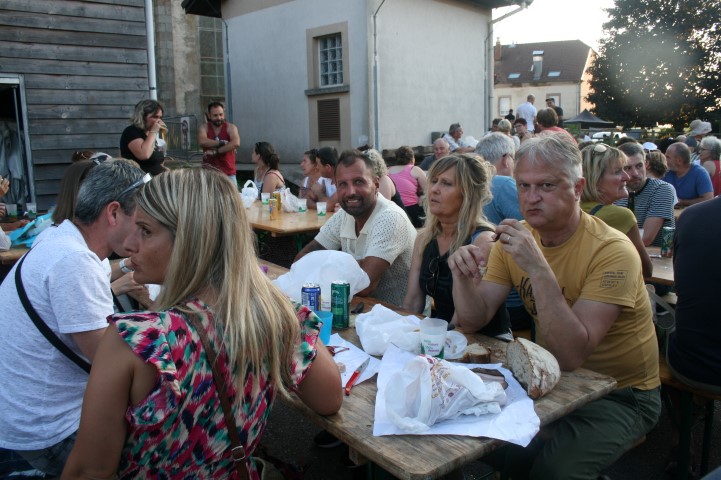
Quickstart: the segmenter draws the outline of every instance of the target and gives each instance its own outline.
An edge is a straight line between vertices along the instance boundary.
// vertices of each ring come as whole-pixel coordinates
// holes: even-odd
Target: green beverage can
[[[333,315],[333,327],[337,329],[344,329],[349,327],[350,304],[350,286],[347,281],[339,280],[331,283],[331,311]]]
[[[675,229],[674,227],[662,227],[662,245],[660,251],[661,257],[673,257],[673,241],[674,237]]]

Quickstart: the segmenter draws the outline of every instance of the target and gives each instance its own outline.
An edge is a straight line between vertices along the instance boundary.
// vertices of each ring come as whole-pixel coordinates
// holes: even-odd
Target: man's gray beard
[[[215,126],[218,127],[222,126],[225,122],[225,120],[221,121],[214,121],[210,122]]]

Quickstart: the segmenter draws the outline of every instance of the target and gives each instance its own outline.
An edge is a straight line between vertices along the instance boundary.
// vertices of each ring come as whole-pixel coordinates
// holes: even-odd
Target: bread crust
[[[461,357],[457,361],[461,363],[480,364],[484,364],[491,363],[491,351],[486,347],[480,344],[475,343],[473,344],[469,344]]]
[[[523,338],[516,338],[513,342],[509,343],[507,349],[507,365],[515,377],[524,387],[531,398],[536,399],[548,394],[557,384],[561,376],[560,366],[552,354],[538,345]]]

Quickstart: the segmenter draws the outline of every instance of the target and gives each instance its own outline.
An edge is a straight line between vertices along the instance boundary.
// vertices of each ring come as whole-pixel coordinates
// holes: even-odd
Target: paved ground
[[[285,460],[308,466],[305,478],[309,480],[360,480],[367,477],[364,468],[349,469],[344,464],[343,460],[346,456],[345,446],[331,449],[321,449],[313,446],[313,436],[321,430],[297,413],[278,401],[275,405],[262,443],[269,449],[270,453]],[[647,437],[647,441],[628,452],[604,473],[614,480],[664,480],[673,478],[663,472],[669,451],[670,421],[664,411],[658,426]],[[716,402],[716,412],[710,464],[712,469],[721,465],[721,402]],[[475,462],[464,469],[466,480],[475,480],[483,478],[491,470],[482,462]],[[702,428],[700,424],[694,431],[696,460],[700,460]],[[0,451],[0,479],[8,479],[3,474],[3,456]]]

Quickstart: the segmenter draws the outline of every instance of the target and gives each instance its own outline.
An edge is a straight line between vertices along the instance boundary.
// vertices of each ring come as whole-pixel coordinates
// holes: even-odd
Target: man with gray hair
[[[720,163],[721,153],[721,140],[712,136],[707,136],[702,139],[698,148],[700,163],[704,169],[708,171],[712,183],[714,196],[721,194],[721,167]]]
[[[422,170],[427,172],[435,161],[450,154],[450,146],[448,142],[443,138],[439,138],[434,141],[433,146],[434,153],[425,157],[419,166]]]
[[[106,317],[114,312],[106,258],[113,252],[125,252],[121,245],[135,227],[135,191],[151,178],[128,160],[108,160],[92,168],[81,185],[78,195],[74,219],[48,229],[39,236],[33,247],[13,268],[0,286],[0,302],[3,306],[3,314],[0,318],[0,402],[4,406],[0,411],[0,448],[13,450],[37,469],[50,476],[59,476],[75,441],[87,378],[88,363],[92,361],[107,324]],[[51,344],[50,339],[60,342]]]
[[[713,198],[713,188],[710,177],[707,171],[699,165],[691,163],[691,155],[688,146],[683,143],[677,142],[671,144],[666,150],[665,154],[668,164],[669,170],[662,179],[670,184],[675,188],[677,196],[679,200],[678,206],[687,206],[702,202]]]
[[[472,245],[460,247],[448,260],[453,276],[453,298],[456,309],[453,324],[465,334],[477,331],[487,324],[513,287],[518,290],[525,307],[534,318],[538,343],[555,356],[562,370],[569,371],[582,367],[616,378],[617,384],[615,391],[576,410],[544,428],[522,452],[515,445],[507,445],[512,478],[575,478],[583,471],[583,478],[594,478],[656,425],[661,409],[658,369],[659,355],[651,308],[642,273],[640,257],[628,237],[580,209],[580,200],[586,180],[582,177],[581,154],[576,146],[558,134],[529,140],[517,151],[515,174],[524,221],[506,219],[496,229],[497,240],[488,258],[482,256],[478,247]],[[484,276],[478,267],[487,267]]]
[[[648,164],[642,145],[636,142],[627,142],[617,147],[625,154],[627,160],[623,170],[630,176],[626,184],[630,197],[619,200],[614,204],[629,208],[635,215],[639,229],[643,231],[642,240],[645,246],[662,246],[662,227],[675,227],[674,207],[675,189],[668,183],[658,179],[647,177],[646,171]]]
[[[466,143],[462,140],[463,129],[459,123],[452,123],[449,128],[449,132],[444,135],[443,139],[447,141],[449,145],[451,152],[456,153],[465,153],[472,152],[474,148]]]
[[[518,201],[518,194],[515,180],[513,180],[515,147],[513,140],[506,134],[495,132],[482,138],[476,146],[475,153],[481,156],[495,168],[495,173],[491,185],[492,200],[484,208],[484,213],[490,222],[497,224],[507,218],[522,219]]]

